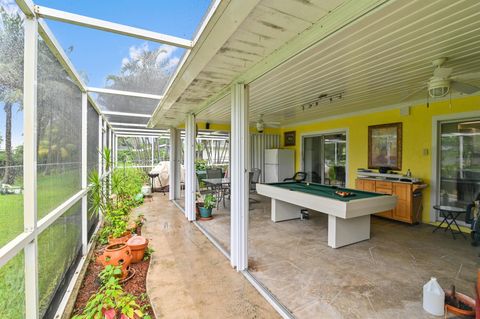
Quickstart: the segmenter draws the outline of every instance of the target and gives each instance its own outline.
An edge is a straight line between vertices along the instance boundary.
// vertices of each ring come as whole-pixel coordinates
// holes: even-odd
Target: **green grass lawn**
[[[64,272],[75,256],[81,234],[81,217],[80,204],[76,204],[58,220],[39,236],[38,244],[40,303],[42,310],[46,308],[55,289]],[[0,318],[5,319],[24,318],[24,312],[23,253],[14,258],[0,269]],[[60,174],[43,176],[39,175],[37,179],[37,194],[38,220],[43,217],[80,190],[80,175],[78,169]],[[0,247],[12,240],[23,231],[23,195],[0,195]]]
[[[75,171],[68,171],[62,174],[50,175],[45,176],[39,175],[37,178],[37,208],[38,220],[45,216],[55,208],[80,190],[80,177],[79,173],[76,169]],[[0,232],[2,235],[0,238],[0,247],[7,243],[18,235],[23,231],[23,195],[12,195],[0,195]]]

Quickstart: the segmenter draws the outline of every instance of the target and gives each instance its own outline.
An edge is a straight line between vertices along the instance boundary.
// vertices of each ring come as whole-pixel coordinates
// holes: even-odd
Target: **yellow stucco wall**
[[[359,168],[368,168],[368,126],[373,125],[398,122],[403,122],[403,136],[402,173],[410,169],[413,175],[423,179],[426,183],[430,184],[432,164],[432,117],[440,115],[465,112],[480,111],[480,96],[473,96],[443,102],[431,103],[428,109],[425,104],[412,107],[409,116],[402,116],[399,109],[395,109],[367,114],[327,120],[313,123],[283,128],[281,137],[283,146],[283,132],[296,130],[296,147],[290,147],[296,149],[296,168],[300,169],[301,151],[300,147],[302,134],[306,134],[344,128],[348,129],[348,174],[347,187],[354,187],[354,183],[357,176],[355,171]],[[430,198],[430,187],[424,193],[424,202],[423,221],[429,223]],[[424,149],[428,149],[428,155],[424,154]]]

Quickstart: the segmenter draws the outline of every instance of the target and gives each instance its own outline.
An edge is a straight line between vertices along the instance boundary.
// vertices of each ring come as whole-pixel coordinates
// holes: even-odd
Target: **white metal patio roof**
[[[199,121],[218,122],[230,122],[229,86],[235,81],[250,84],[250,121],[257,121],[262,113],[266,122],[277,122],[283,126],[293,123],[385,108],[398,107],[424,101],[427,94],[426,90],[402,102],[405,97],[421,88],[433,73],[432,59],[448,56],[446,66],[454,68],[453,75],[471,73],[479,75],[468,80],[472,84],[480,84],[480,3],[474,0],[458,1],[439,0],[435,1],[413,1],[401,0],[379,1],[306,1],[287,0],[282,1],[247,1],[241,8],[235,7],[235,2],[224,3],[221,11],[217,10],[195,47],[166,92],[149,124],[157,126],[176,126],[183,122],[186,114],[193,112]]]

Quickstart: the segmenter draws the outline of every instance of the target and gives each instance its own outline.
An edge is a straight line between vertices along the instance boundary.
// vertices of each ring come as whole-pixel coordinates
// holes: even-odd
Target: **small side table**
[[[466,214],[466,209],[461,208],[457,207],[436,205],[432,207],[438,211],[443,218],[442,222],[432,231],[435,232],[445,223],[447,225],[444,231],[450,230],[451,234],[455,240],[456,238],[454,233],[461,234],[464,239],[467,237],[461,231],[459,226],[455,220],[462,214]],[[457,231],[452,228],[452,224],[456,225]],[[452,221],[448,221],[449,218]]]
[[[154,189],[154,179],[158,177],[159,175],[159,173],[148,173],[148,175],[151,179],[151,191],[153,195]]]

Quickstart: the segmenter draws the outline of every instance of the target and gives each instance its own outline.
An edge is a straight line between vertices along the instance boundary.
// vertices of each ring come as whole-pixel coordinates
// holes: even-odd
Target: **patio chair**
[[[300,172],[296,172],[293,177],[289,178],[285,178],[283,181],[285,182],[288,181],[301,182],[305,181],[307,177],[307,174],[308,173],[299,171]]]
[[[207,179],[218,178],[223,178],[222,168],[208,168],[207,167],[206,172]]]

